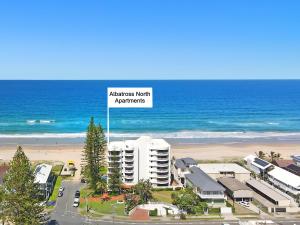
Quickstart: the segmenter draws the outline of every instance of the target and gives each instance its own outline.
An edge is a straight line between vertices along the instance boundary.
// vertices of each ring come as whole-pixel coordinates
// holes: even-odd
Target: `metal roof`
[[[223,177],[218,179],[219,183],[220,183],[228,189],[232,191],[245,190],[250,190],[251,192],[251,189],[246,185],[238,180],[234,178],[228,177]]]
[[[256,179],[251,179],[246,182],[249,186],[254,188],[255,189],[256,189],[262,193],[263,193],[273,200],[278,202],[284,200],[290,200],[276,191],[265,185],[259,181],[255,180]]]
[[[176,159],[175,163],[175,167],[178,168],[184,169],[193,165],[197,165],[197,162],[193,159],[189,157],[184,158]]]
[[[274,169],[268,172],[268,175],[281,182],[285,184],[293,187],[299,190],[300,188],[300,177],[288,171],[276,166],[274,166]]]
[[[220,191],[224,192],[226,190],[222,186],[210,177],[204,172],[199,168],[195,166],[192,166],[190,169],[191,173],[185,175],[186,179],[190,181],[194,186],[200,188],[202,192],[203,191]]]
[[[250,174],[250,171],[249,171],[241,166],[237,165],[239,164],[231,163],[209,163],[207,164],[198,164],[198,167],[206,173],[210,174],[223,172],[227,172],[242,173]]]
[[[44,164],[41,164],[37,165],[35,170],[34,173],[35,177],[35,181],[34,181],[35,183],[44,184],[46,183],[50,175],[52,169],[52,165]]]

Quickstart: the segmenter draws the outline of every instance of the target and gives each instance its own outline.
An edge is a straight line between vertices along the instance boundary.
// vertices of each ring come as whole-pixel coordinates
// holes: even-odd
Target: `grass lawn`
[[[62,181],[62,177],[60,176],[58,176],[56,180],[56,182],[54,188],[54,189],[51,196],[50,195],[49,201],[56,201],[56,200],[58,196],[58,191],[61,185]]]
[[[62,170],[63,166],[64,165],[56,165],[52,167],[52,172],[53,172],[55,176],[59,176]]]
[[[172,201],[171,194],[177,191],[169,191],[165,190],[167,191],[155,191],[153,192],[153,196],[155,200],[156,201],[161,202],[172,203]]]
[[[89,208],[94,211],[100,214],[111,214],[115,213],[115,215],[119,216],[123,216],[124,214],[124,204],[117,204],[117,201],[93,201],[88,203]],[[80,204],[80,208],[85,209],[86,209],[86,203],[84,202]]]

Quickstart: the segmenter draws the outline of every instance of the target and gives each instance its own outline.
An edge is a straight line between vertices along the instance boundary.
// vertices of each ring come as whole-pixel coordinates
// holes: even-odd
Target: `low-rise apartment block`
[[[165,140],[161,139],[153,139],[147,136],[142,136],[136,140],[132,140],[118,141],[110,142],[108,146],[108,160],[109,168],[113,157],[117,157],[120,167],[122,175],[122,180],[124,184],[128,185],[132,185],[137,184],[139,180],[144,179],[144,180],[149,179],[153,187],[166,187],[170,186],[170,146]],[[108,178],[109,180],[110,170],[108,167]]]
[[[250,179],[250,176],[251,172],[243,167],[235,163],[209,163],[205,164],[198,164],[198,167],[207,174],[211,177],[215,179],[226,177],[234,178],[240,181],[240,182],[244,182]]]
[[[52,166],[47,164],[40,164],[36,166],[34,173],[35,178],[34,182],[37,183],[39,188],[41,197],[45,198],[45,199],[49,198],[53,190],[55,182],[55,178],[51,172],[52,170]]]

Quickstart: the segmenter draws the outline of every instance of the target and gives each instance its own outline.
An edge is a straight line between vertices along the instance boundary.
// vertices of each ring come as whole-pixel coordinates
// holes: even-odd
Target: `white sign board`
[[[107,88],[107,107],[110,108],[152,108],[153,106],[153,101],[152,88],[123,88],[109,87],[111,88]]]

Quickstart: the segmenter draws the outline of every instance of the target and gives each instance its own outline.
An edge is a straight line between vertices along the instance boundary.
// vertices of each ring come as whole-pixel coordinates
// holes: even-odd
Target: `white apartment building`
[[[144,180],[149,179],[153,186],[154,187],[166,187],[170,186],[170,146],[165,140],[161,139],[153,139],[148,136],[142,136],[136,140],[132,140],[118,141],[110,142],[108,146],[108,164],[110,164],[111,160],[113,154],[117,155],[121,169],[123,183],[126,185],[132,185],[136,184],[139,180],[144,179]],[[110,171],[108,167],[108,180],[109,178]]]

